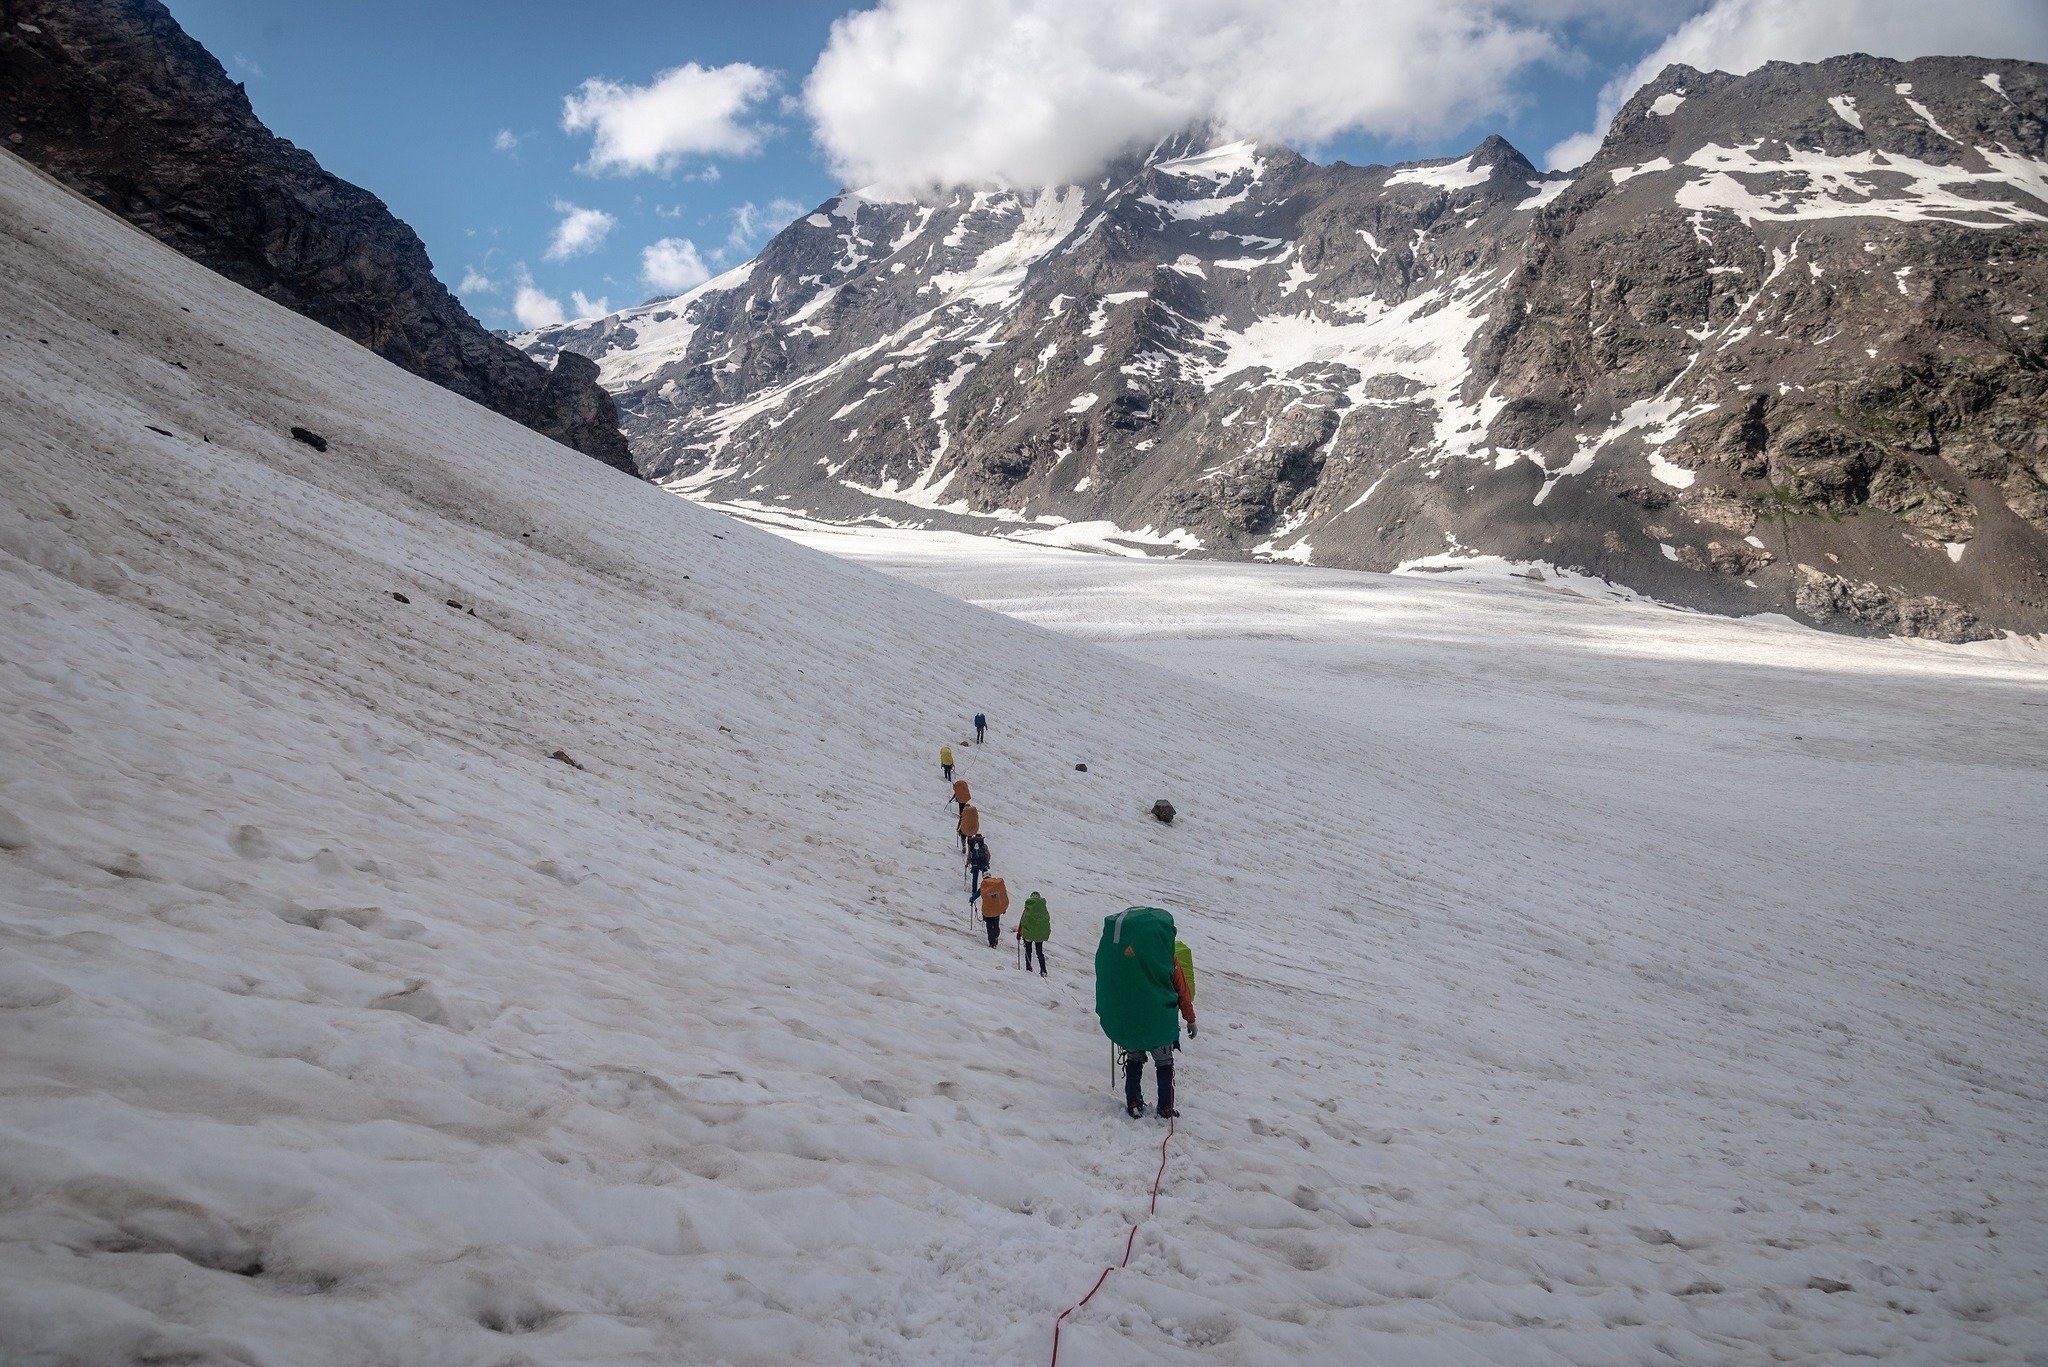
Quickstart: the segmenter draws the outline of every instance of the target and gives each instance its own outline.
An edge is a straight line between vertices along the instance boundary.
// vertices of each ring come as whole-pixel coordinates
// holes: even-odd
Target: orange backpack
[[[985,919],[999,918],[1008,910],[1009,902],[1006,885],[1000,876],[989,875],[981,881],[981,902],[982,914]]]

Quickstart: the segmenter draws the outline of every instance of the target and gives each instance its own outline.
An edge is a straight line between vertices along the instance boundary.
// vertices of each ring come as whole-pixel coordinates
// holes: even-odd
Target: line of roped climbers
[[[1172,914],[1158,907],[1131,907],[1105,918],[1096,953],[1096,1015],[1119,1054],[1124,1074],[1126,1111],[1133,1119],[1144,1115],[1143,1070],[1148,1057],[1155,1067],[1157,1094],[1156,1115],[1166,1120],[1177,1116],[1174,1080],[1174,1054],[1180,1047],[1180,1021],[1185,1021],[1190,1039],[1198,1034],[1194,1004],[1195,977],[1191,951],[1179,939]],[[941,745],[939,755],[942,778],[950,784],[960,848],[964,858],[970,912],[980,914],[989,947],[997,947],[1010,900],[1005,880],[992,872],[992,855],[967,780],[956,776],[952,745]],[[1044,950],[1052,929],[1049,907],[1043,894],[1034,890],[1026,899],[1015,931],[1021,968],[1029,972],[1035,959],[1039,977],[1049,977]],[[984,744],[988,729],[986,714],[974,715],[975,745]]]

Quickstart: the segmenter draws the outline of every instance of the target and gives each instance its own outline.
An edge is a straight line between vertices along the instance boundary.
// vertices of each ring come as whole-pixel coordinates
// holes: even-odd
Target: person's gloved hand
[[[1189,1020],[1189,1036],[1191,1039],[1196,1037],[1198,1033],[1196,1020]]]

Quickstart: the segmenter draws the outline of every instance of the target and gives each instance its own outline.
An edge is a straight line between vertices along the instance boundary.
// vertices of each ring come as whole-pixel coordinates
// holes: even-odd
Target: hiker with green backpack
[[[1158,908],[1133,907],[1105,919],[1096,955],[1096,1012],[1106,1034],[1123,1054],[1126,1111],[1134,1119],[1144,1114],[1143,1065],[1149,1054],[1157,1075],[1158,1117],[1177,1117],[1174,1095],[1174,1052],[1179,1046],[1179,1020],[1185,1019],[1192,1039],[1197,1033],[1193,1004],[1192,957],[1178,941],[1172,914]]]
[[[1037,958],[1039,976],[1047,976],[1044,952],[1044,944],[1050,937],[1050,920],[1047,902],[1041,893],[1035,891],[1027,898],[1016,933],[1021,948],[1020,965],[1025,971],[1030,972],[1034,950]]]

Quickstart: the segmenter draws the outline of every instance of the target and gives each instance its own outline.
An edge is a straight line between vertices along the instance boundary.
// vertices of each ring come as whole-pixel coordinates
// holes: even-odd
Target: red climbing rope
[[[1106,1266],[1088,1293],[1062,1313],[1055,1322],[1051,1361],[1052,1367],[1057,1367],[1061,1326],[1066,1317],[1087,1304],[1106,1281],[1111,1272],[1126,1267],[1134,1248],[1135,1235],[1139,1226],[1135,1222],[1130,1228],[1122,1260],[1114,1266]],[[1156,1206],[1167,1158],[1167,1148],[1174,1133],[1176,1121],[1170,1117],[1166,1135],[1162,1139],[1160,1160],[1151,1191],[1148,1217],[1156,1213]]]

